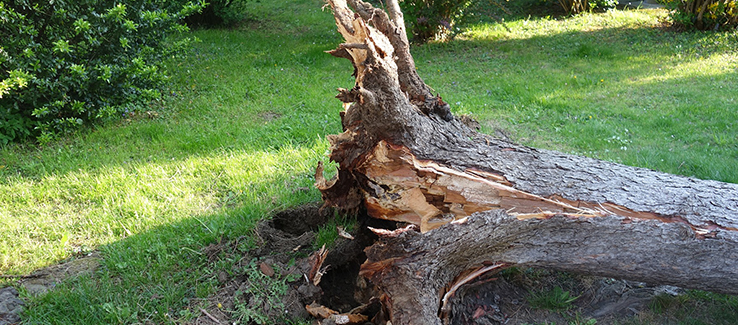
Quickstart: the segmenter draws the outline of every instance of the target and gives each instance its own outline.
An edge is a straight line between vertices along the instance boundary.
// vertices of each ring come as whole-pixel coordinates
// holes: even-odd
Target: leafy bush
[[[4,36],[0,49],[0,144],[32,136],[43,142],[49,140],[55,134],[72,130],[93,121],[121,115],[160,95],[158,90],[165,78],[161,68],[162,59],[184,47],[190,40],[185,38],[169,45],[166,41],[173,33],[187,31],[187,26],[180,24],[183,18],[201,9],[203,4],[198,4],[159,0],[133,0],[122,3],[112,0],[89,0],[34,2],[23,0],[0,1],[0,35]]]
[[[559,4],[568,14],[573,15],[594,10],[606,10],[614,8],[617,6],[618,2],[617,0],[559,0]]]
[[[734,0],[666,0],[665,5],[670,10],[670,17],[675,25],[686,29],[711,30],[726,30],[738,27],[738,1]]]
[[[616,8],[618,1],[616,0],[590,0],[589,2],[589,6],[593,9],[602,10],[606,10]]]
[[[231,26],[244,19],[244,11],[242,7],[248,0],[212,0],[207,3],[203,10],[186,18],[185,21],[189,26],[209,27],[224,26]]]
[[[473,0],[405,0],[400,3],[407,22],[410,23],[414,41],[419,42],[426,42],[433,39],[444,39],[453,34],[454,26],[464,15],[466,9],[472,4]]]

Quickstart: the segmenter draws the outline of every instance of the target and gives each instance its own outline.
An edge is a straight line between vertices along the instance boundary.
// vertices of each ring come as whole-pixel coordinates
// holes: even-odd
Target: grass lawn
[[[186,320],[192,313],[183,309],[191,300],[207,297],[219,284],[216,275],[221,271],[233,274],[236,261],[222,260],[212,265],[200,250],[213,242],[238,240],[239,253],[253,247],[252,225],[275,210],[320,199],[311,177],[318,160],[325,160],[328,148],[324,135],[341,132],[335,88],[353,86],[350,63],[323,53],[341,43],[329,11],[321,11],[322,0],[248,2],[251,19],[233,30],[205,30],[192,32],[202,40],[183,58],[171,59],[172,83],[164,101],[152,103],[149,112],[139,112],[89,132],[81,132],[40,148],[30,145],[13,145],[0,148],[0,274],[23,274],[98,249],[103,259],[97,272],[61,283],[52,293],[33,299],[23,319],[30,324],[163,323]],[[502,24],[481,19],[452,42],[413,47],[419,73],[452,107],[454,114],[469,114],[480,120],[484,132],[504,134],[520,143],[696,177],[738,183],[738,33],[674,33],[659,27],[663,11],[616,11],[565,19],[517,18]],[[708,294],[701,301],[723,301]]]

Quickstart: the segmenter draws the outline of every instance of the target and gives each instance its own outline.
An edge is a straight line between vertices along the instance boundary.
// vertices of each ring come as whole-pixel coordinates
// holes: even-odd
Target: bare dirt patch
[[[19,285],[25,289],[27,293],[34,296],[43,294],[51,290],[59,283],[67,279],[74,277],[92,273],[99,266],[100,258],[98,252],[93,252],[86,255],[79,256],[60,264],[54,265],[35,271],[27,278],[19,281]]]
[[[275,112],[270,111],[266,111],[264,112],[260,112],[258,115],[259,118],[265,122],[270,122],[280,118],[282,114]]]

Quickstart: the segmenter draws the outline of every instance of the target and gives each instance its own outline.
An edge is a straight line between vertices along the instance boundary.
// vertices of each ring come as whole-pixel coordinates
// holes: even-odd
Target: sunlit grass
[[[0,224],[6,237],[14,240],[3,240],[0,249],[0,268],[15,273],[24,273],[54,261],[164,225],[193,217],[217,213],[246,204],[282,206],[280,202],[269,202],[281,192],[306,188],[311,184],[311,171],[318,159],[322,158],[328,148],[324,141],[317,141],[313,146],[254,152],[232,151],[221,152],[205,157],[192,157],[179,161],[167,161],[156,163],[137,163],[132,166],[104,167],[92,173],[85,171],[70,172],[61,176],[51,175],[35,181],[19,177],[0,186]]]
[[[417,48],[414,52],[421,76],[450,103],[454,112],[471,114],[481,120],[484,132],[503,130],[515,140],[524,144],[578,154],[695,177],[738,183],[738,171],[735,167],[738,156],[738,96],[734,90],[738,88],[738,33],[678,33],[664,29],[660,21],[666,12],[650,10],[646,11],[612,11],[601,14],[586,14],[568,19],[540,18],[525,18],[505,23],[510,31],[500,23],[481,23],[473,26],[455,41],[447,44],[430,44]]]
[[[19,247],[46,246],[68,254],[75,251],[75,243],[100,244],[103,259],[101,268],[94,277],[85,277],[71,281],[45,296],[29,312],[31,323],[47,323],[50,319],[64,323],[133,322],[144,319],[161,322],[179,318],[177,312],[189,299],[206,297],[218,284],[213,272],[231,272],[231,267],[238,259],[209,264],[207,257],[198,251],[209,244],[250,234],[254,224],[275,210],[316,200],[317,190],[311,189],[312,179],[311,173],[317,160],[324,156],[327,149],[325,141],[318,141],[312,147],[280,149],[272,152],[228,152],[206,157],[191,158],[180,162],[139,166],[128,170],[101,171],[100,176],[82,180],[88,184],[128,184],[123,188],[111,189],[105,186],[98,198],[92,198],[90,213],[81,212],[76,217],[38,231],[44,233],[47,238],[61,232],[74,234],[67,243],[34,243],[34,238],[17,237],[33,243],[21,242]],[[240,249],[252,248],[255,238],[244,238]],[[76,219],[87,220],[85,225],[74,224]],[[98,239],[101,243],[94,243],[89,239]],[[61,201],[61,207],[71,204]],[[68,310],[60,306],[74,306]],[[39,253],[28,252],[29,257]]]
[[[558,18],[531,18],[531,17],[507,21],[503,23],[493,22],[488,22],[470,25],[459,37],[459,39],[481,40],[524,39],[540,36],[549,37],[568,32],[590,32],[604,29],[619,28],[631,28],[656,27],[660,25],[659,20],[667,16],[665,11],[654,11],[614,10],[603,13],[586,13],[572,17]]]

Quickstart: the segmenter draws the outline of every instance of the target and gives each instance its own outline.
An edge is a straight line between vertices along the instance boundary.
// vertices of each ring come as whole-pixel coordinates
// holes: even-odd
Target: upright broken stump
[[[384,238],[369,248],[361,273],[383,292],[382,300],[393,324],[439,324],[450,306],[444,305],[459,286],[486,272],[495,272],[508,266],[531,266],[735,294],[738,288],[738,185],[683,177],[576,156],[525,147],[476,133],[451,115],[448,105],[428,88],[416,73],[397,0],[388,0],[386,12],[360,0],[329,0],[339,31],[346,41],[330,54],[352,61],[356,83],[352,89],[339,89],[338,97],[347,109],[341,115],[344,133],[328,136],[332,146],[331,159],[339,164],[337,178],[325,180],[320,166],[315,178],[326,204],[350,211],[364,206],[373,218],[393,220],[413,226],[392,231],[376,230]]]

